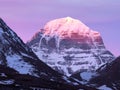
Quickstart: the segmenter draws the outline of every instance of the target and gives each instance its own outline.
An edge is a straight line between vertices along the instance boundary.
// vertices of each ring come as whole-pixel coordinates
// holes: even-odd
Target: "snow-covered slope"
[[[81,21],[68,17],[64,18],[62,18],[53,20],[49,22],[45,25],[44,29],[42,29],[34,35],[32,39],[26,44],[31,47],[38,57],[50,66],[55,70],[60,72],[68,76],[69,76],[75,72],[78,71],[82,72],[83,71],[93,71],[95,70],[102,65],[106,63],[111,61],[114,57],[105,47],[102,39],[100,35],[101,34],[97,32],[92,30],[81,22]]]
[[[17,36],[15,32],[14,32],[6,25],[2,19],[0,19],[0,64],[3,65],[7,66],[14,69],[20,73],[21,74],[28,74],[30,75],[39,77],[40,73],[38,73],[40,69],[38,71],[38,65],[37,68],[34,64],[39,60],[36,55],[32,52],[32,50],[25,45],[21,39]],[[40,61],[38,62],[41,63],[42,66],[44,66],[44,63]]]

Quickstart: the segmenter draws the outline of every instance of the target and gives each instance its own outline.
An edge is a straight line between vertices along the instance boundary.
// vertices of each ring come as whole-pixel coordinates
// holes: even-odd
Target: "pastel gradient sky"
[[[0,0],[0,16],[23,40],[25,42],[31,38],[35,32],[44,27],[45,23],[49,21],[54,19],[59,18],[70,16],[70,17],[78,19],[85,23],[86,25],[92,29],[97,31],[100,32],[106,47],[108,49],[115,55],[117,56],[120,55],[120,0]]]

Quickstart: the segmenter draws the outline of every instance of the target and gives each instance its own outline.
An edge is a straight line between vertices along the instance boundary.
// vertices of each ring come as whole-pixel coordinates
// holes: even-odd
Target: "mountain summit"
[[[71,35],[77,34],[78,35],[88,33],[90,32],[89,28],[80,21],[76,19],[74,19],[70,17],[65,17],[67,18],[64,18],[53,20],[47,23],[44,28],[45,32],[45,35],[58,36],[62,38],[69,37],[73,38],[73,36]]]
[[[62,18],[53,20],[49,22],[45,25],[44,29],[42,29],[34,35],[32,39],[26,44],[31,47],[38,57],[46,63],[53,68],[53,69],[65,74],[65,75],[69,76],[74,73],[78,71],[82,72],[85,71],[93,71],[95,70],[102,65],[108,62],[112,62],[110,61],[113,60],[114,56],[105,48],[104,44],[99,32],[91,30],[90,28],[85,25],[80,21],[79,20],[68,17],[64,18]]]

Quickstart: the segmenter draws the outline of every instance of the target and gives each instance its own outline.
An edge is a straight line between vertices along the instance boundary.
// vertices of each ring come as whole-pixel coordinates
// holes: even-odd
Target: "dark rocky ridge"
[[[117,57],[115,60],[110,63],[104,65],[100,68],[98,69],[96,74],[89,82],[89,83],[94,84],[98,87],[99,86],[106,85],[108,87],[112,88],[112,90],[120,90],[120,57]]]

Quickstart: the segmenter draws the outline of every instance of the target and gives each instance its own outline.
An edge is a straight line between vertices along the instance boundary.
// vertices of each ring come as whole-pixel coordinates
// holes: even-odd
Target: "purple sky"
[[[0,0],[0,17],[3,18],[6,23],[22,38],[24,42],[25,42],[31,38],[35,32],[36,32],[43,27],[45,23],[53,19],[65,17],[70,16],[70,17],[78,19],[85,23],[86,25],[92,29],[100,32],[104,41],[106,48],[110,50],[111,52],[117,56],[120,55],[120,31],[120,0]]]

